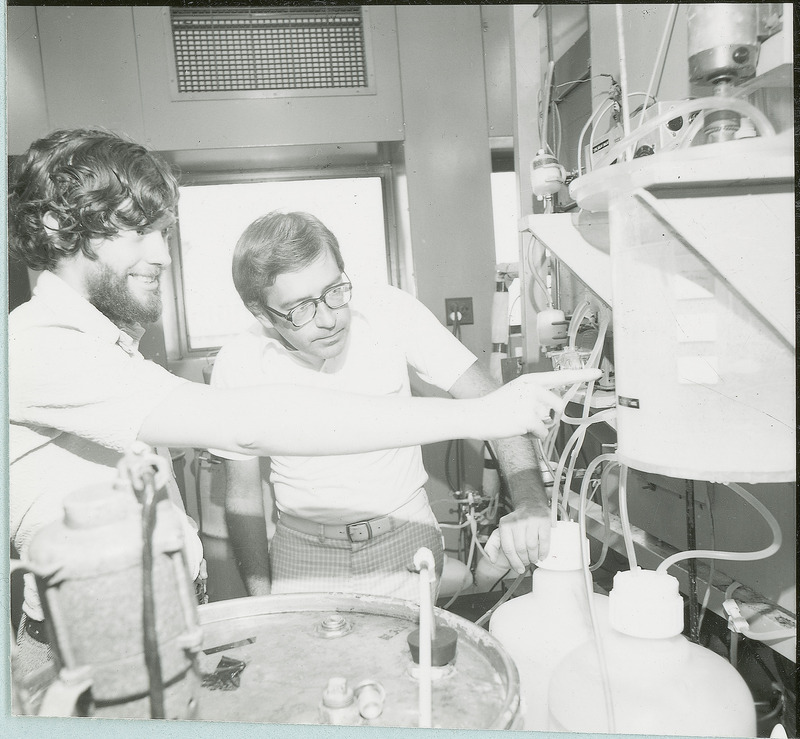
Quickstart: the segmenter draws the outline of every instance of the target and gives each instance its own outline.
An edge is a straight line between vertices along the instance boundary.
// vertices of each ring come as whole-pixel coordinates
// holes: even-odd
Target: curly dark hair
[[[178,200],[178,184],[168,165],[144,147],[115,133],[99,128],[59,130],[33,143],[12,169],[9,191],[9,248],[11,256],[19,259],[33,270],[53,269],[62,258],[81,251],[89,258],[96,258],[90,244],[92,239],[112,238],[122,230],[146,230],[174,211]]]

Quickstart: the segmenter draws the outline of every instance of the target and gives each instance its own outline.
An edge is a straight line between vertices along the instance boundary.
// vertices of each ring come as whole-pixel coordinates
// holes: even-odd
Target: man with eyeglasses
[[[335,235],[312,214],[273,212],[254,221],[242,234],[235,248],[232,268],[234,285],[258,324],[223,347],[215,362],[211,385],[222,388],[289,382],[380,396],[410,395],[409,367],[429,383],[459,398],[479,398],[497,387],[470,352],[418,301],[399,289],[350,283]],[[433,551],[439,576],[443,569],[442,536],[425,491],[426,476],[419,446],[358,454],[321,457],[272,456],[268,472],[274,494],[274,510],[258,458],[219,452],[226,460],[226,519],[237,564],[250,594],[339,591],[418,599],[418,581],[410,570],[415,550],[424,545]],[[521,436],[497,444],[501,469],[509,483],[515,510],[502,518],[499,525],[503,552],[517,572],[546,554],[549,544],[549,508],[531,443]],[[264,521],[278,514],[270,546]]]
[[[102,129],[60,130],[34,142],[12,168],[9,191],[9,253],[40,274],[31,299],[9,314],[9,518],[11,542],[23,559],[41,527],[64,517],[64,499],[72,490],[91,484],[113,484],[121,455],[137,441],[156,447],[220,448],[242,454],[344,454],[454,438],[463,428],[472,439],[484,434],[501,437],[526,430],[545,436],[542,418],[560,402],[534,377],[474,403],[378,396],[354,385],[350,394],[329,391],[323,382],[303,389],[292,376],[282,384],[255,382],[249,387],[221,390],[181,378],[142,356],[137,346],[147,324],[158,320],[162,306],[160,282],[171,260],[166,232],[175,221],[179,193],[177,181],[165,162],[139,144]],[[24,604],[15,653],[19,675],[47,668],[53,657],[34,579],[26,573]],[[333,356],[346,339],[336,333],[336,322],[308,338],[315,356]],[[347,291],[339,287],[317,305],[318,323],[346,301]],[[335,277],[304,299],[318,296],[346,278],[334,268]],[[202,547],[193,532],[186,539],[195,545],[192,566],[199,568]],[[276,310],[286,306],[287,296],[277,295]],[[112,603],[97,604],[112,617]],[[108,554],[98,549],[98,560]]]

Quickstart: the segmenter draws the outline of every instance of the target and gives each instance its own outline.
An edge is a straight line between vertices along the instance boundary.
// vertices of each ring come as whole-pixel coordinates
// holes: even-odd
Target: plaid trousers
[[[278,521],[270,549],[272,593],[327,592],[342,592],[389,596],[419,602],[419,576],[413,569],[413,556],[420,547],[427,547],[433,552],[436,568],[437,584],[443,569],[443,544],[441,530],[430,507],[427,503],[421,510],[406,516],[397,528],[363,542],[353,542],[297,532]]]

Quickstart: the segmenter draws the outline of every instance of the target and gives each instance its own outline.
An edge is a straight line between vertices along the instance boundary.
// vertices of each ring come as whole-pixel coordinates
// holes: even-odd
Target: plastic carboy
[[[567,653],[590,638],[592,631],[587,606],[584,578],[581,568],[581,540],[578,523],[560,520],[552,530],[549,556],[537,564],[532,576],[532,592],[513,599],[499,607],[491,618],[489,631],[507,649],[519,671],[525,730],[544,731],[548,729],[548,710],[547,705],[548,683],[553,670]],[[594,593],[595,609],[601,628],[607,628],[608,596]],[[584,547],[588,548],[588,541],[584,538]]]
[[[723,658],[683,637],[683,601],[679,593],[677,579],[665,573],[637,569],[616,574],[609,598],[609,629],[601,637],[608,683],[604,681],[595,641],[591,640],[572,651],[558,666],[551,677],[549,695],[550,730],[593,733],[723,736],[756,736],[756,715],[751,693],[739,673]]]

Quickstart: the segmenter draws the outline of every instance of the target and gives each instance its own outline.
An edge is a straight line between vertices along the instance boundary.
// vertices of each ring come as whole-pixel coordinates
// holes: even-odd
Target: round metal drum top
[[[386,692],[381,715],[362,722],[374,726],[418,727],[419,682],[405,637],[418,625],[419,609],[415,604],[398,599],[352,594],[294,594],[236,599],[200,606],[199,611],[204,637],[199,663],[203,674],[215,672],[222,657],[246,663],[234,689],[201,690],[198,717],[205,720],[290,724],[320,724],[319,704],[330,678],[345,678],[350,689],[366,681],[379,683]],[[435,671],[432,686],[432,715],[434,728],[487,729],[521,728],[518,670],[499,643],[487,631],[454,614],[436,608],[437,622],[458,632],[457,654],[451,666]],[[325,638],[326,625],[337,624],[346,622],[336,638]]]

